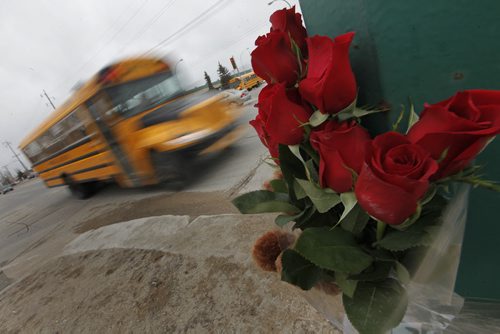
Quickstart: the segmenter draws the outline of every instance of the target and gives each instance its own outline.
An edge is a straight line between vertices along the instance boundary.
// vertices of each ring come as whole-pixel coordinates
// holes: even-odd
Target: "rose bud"
[[[311,133],[310,138],[311,145],[318,151],[320,156],[319,173],[319,179],[321,187],[328,187],[339,193],[350,191],[353,187],[353,171],[359,174],[371,141],[369,133],[354,121],[340,123],[335,121],[329,121],[320,128],[317,128]]]
[[[408,138],[426,149],[434,159],[438,160],[444,157],[440,163],[438,172],[432,179],[439,179],[456,173],[468,166],[494,136],[500,133],[500,91],[482,90],[471,90],[460,92],[447,100],[431,105],[426,105],[424,110],[421,114],[419,121],[413,125],[408,134]]]
[[[265,129],[265,125],[266,123],[261,115],[257,115],[255,119],[249,122],[250,125],[253,126],[256,131],[259,138],[265,147],[267,147],[269,151],[271,156],[276,160],[278,159],[279,151],[278,147],[278,143],[273,141],[267,133]]]
[[[271,25],[272,23],[271,31],[276,31],[283,32],[290,36],[297,45],[301,50],[304,55],[307,51],[307,47],[306,42],[307,32],[305,28],[302,24],[301,14],[295,12],[295,6],[291,7],[293,8],[278,10],[271,15],[270,19]]]
[[[365,162],[355,184],[355,193],[359,204],[369,215],[387,224],[397,225],[402,223],[416,211],[418,202],[425,194],[429,187],[429,179],[438,169],[438,164],[425,149],[418,145],[411,143],[407,137],[395,132],[388,132],[376,137],[371,144],[371,154]]]
[[[256,130],[261,140],[269,149],[272,155],[277,156],[277,144],[290,145],[298,144],[303,140],[304,134],[304,130],[300,123],[306,123],[311,115],[311,110],[306,106],[296,103],[298,99],[296,91],[292,89],[287,91],[284,84],[276,84],[274,85],[269,85],[262,89],[259,95],[258,109],[259,109],[256,119],[250,122],[250,123]]]
[[[289,87],[294,86],[298,79],[300,69],[296,55],[293,54],[290,41],[287,33],[278,31],[273,31],[264,36],[260,36],[256,41],[257,48],[251,53],[251,62],[255,73],[269,84],[280,83],[284,83]]]
[[[323,113],[335,114],[352,104],[357,96],[357,90],[356,81],[350,65],[349,56],[349,47],[354,35],[353,31],[337,37],[333,40],[324,36],[315,36],[307,39],[309,57],[307,74],[306,78],[299,83],[299,89],[303,98],[315,106]]]

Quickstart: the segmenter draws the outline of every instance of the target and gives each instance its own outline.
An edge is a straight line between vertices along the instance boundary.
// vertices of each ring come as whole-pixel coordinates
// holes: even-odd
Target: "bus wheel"
[[[92,196],[94,192],[95,188],[95,182],[77,183],[72,180],[69,175],[63,175],[62,177],[65,183],[73,196],[79,199],[86,199]]]
[[[178,155],[170,153],[164,153],[152,152],[151,154],[154,167],[156,171],[156,175],[159,182],[163,183],[177,191],[184,189],[188,184],[190,177],[190,170],[189,161]]]

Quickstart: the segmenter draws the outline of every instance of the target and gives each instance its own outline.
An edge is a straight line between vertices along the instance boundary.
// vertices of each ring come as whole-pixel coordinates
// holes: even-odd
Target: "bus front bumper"
[[[233,124],[218,131],[200,136],[204,133],[195,133],[187,135],[186,141],[183,145],[173,148],[172,146],[180,144],[184,137],[179,138],[172,141],[166,142],[161,151],[165,153],[174,153],[177,155],[193,158],[200,156],[209,155],[223,150],[234,143],[242,137],[248,129],[248,125],[244,124]],[[202,138],[197,138],[194,136],[199,136]],[[192,138],[195,140],[187,140]]]

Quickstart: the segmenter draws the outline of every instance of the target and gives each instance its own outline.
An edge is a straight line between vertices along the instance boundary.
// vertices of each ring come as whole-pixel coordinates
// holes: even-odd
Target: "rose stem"
[[[377,226],[376,237],[377,241],[379,241],[381,240],[383,236],[387,225],[384,222],[377,220]]]

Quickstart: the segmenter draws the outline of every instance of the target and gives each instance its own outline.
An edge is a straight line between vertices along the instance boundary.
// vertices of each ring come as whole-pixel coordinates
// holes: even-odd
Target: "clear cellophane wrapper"
[[[432,245],[419,255],[413,267],[413,274],[410,283],[405,286],[408,294],[409,303],[404,318],[398,326],[388,333],[406,333],[410,334],[425,333],[443,333],[452,323],[464,305],[464,299],[453,291],[455,284],[466,223],[469,189],[468,185],[458,185],[443,212],[441,227],[435,230],[437,234]],[[336,328],[346,333],[353,334],[358,333],[350,323],[343,309],[341,294],[333,295],[325,292],[320,285],[308,291],[302,291],[303,297],[316,309]]]

